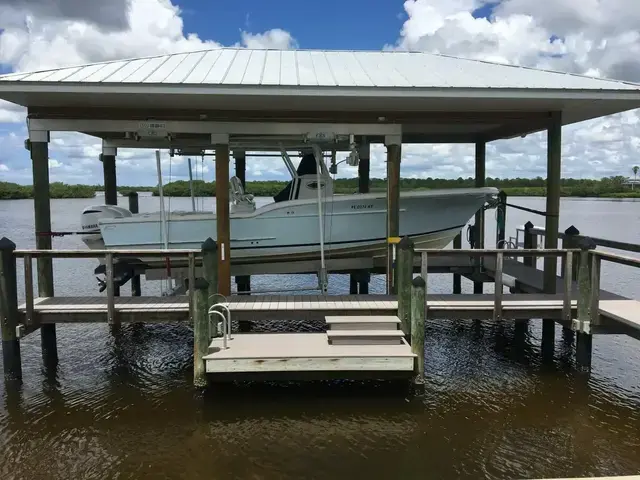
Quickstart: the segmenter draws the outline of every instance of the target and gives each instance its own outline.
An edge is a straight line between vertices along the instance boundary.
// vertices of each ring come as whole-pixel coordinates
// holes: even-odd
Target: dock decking
[[[259,295],[247,296],[230,296],[229,307],[235,320],[244,321],[259,320],[324,320],[327,315],[396,315],[398,307],[396,297],[387,295],[338,295],[334,296],[306,295],[285,296]],[[107,297],[47,297],[34,300],[34,313],[36,320],[27,320],[26,304],[19,305],[19,309],[25,326],[35,323],[96,322],[107,322]],[[116,297],[115,302],[115,312],[120,322],[165,322],[189,320],[189,305],[187,296],[169,297]],[[447,294],[443,295],[428,295],[427,300],[427,317],[437,319],[488,319],[494,317],[495,299],[494,294]],[[502,301],[502,319],[551,318],[561,320],[563,316],[563,294],[504,294]],[[640,330],[640,301],[627,299],[599,300],[600,314],[606,318]],[[576,308],[576,299],[571,300],[572,310]]]

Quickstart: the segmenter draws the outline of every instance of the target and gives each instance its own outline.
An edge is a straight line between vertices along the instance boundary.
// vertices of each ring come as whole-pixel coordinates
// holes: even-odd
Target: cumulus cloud
[[[53,20],[77,20],[90,23],[101,29],[110,30],[121,30],[128,27],[128,16],[129,0],[111,0],[107,1],[95,0],[0,0],[0,16],[15,21],[20,21],[20,17],[27,15],[33,15],[39,18]]]

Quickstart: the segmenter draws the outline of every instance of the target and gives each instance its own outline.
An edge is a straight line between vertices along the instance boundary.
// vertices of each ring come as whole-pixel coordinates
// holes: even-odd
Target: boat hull
[[[317,202],[310,200],[296,200],[266,205],[253,212],[232,214],[230,219],[231,237],[231,259],[235,263],[318,259],[320,255],[320,231]],[[386,197],[382,194],[359,194],[331,197],[322,202],[325,257],[332,258],[385,255],[387,238]],[[412,238],[417,248],[443,248],[450,243],[476,211],[483,206],[487,198],[498,192],[493,189],[465,189],[459,190],[402,193],[400,200],[400,235]],[[162,226],[158,213],[115,219],[105,219],[99,222],[100,234],[85,238],[85,243],[92,249],[164,249]],[[198,213],[184,212],[171,214],[166,223],[167,243],[169,249],[199,249],[203,241],[209,237],[216,240],[216,218],[214,213]]]

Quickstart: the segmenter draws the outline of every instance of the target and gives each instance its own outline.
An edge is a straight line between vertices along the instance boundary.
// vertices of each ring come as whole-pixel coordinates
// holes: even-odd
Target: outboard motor
[[[100,232],[99,223],[100,219],[113,218],[118,218],[131,217],[132,213],[128,209],[114,205],[95,205],[84,208],[81,217],[81,227],[83,234],[81,237],[83,242],[91,249],[103,249],[105,246]]]

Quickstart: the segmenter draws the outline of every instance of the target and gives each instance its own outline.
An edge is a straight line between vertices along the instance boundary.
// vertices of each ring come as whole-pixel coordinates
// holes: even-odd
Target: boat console
[[[230,179],[229,186],[229,190],[231,203],[230,212],[235,213],[246,212],[251,213],[255,211],[256,207],[253,195],[245,193],[241,180],[236,175]]]

